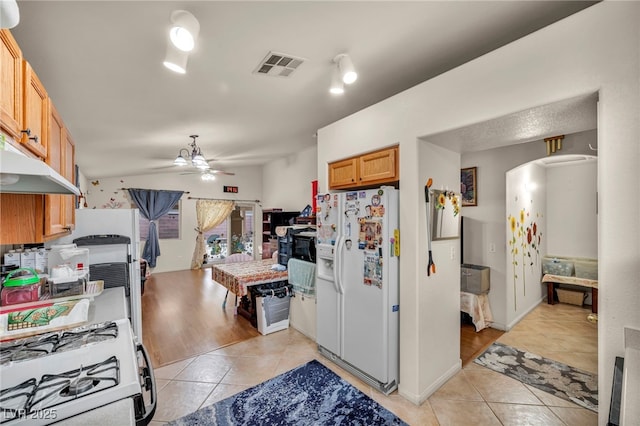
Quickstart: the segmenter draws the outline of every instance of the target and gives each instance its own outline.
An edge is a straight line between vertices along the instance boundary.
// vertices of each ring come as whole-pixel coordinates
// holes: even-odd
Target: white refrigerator
[[[317,269],[316,283],[317,305],[317,341],[319,352],[387,395],[397,388],[399,375],[399,275],[398,262],[399,250],[398,191],[392,187],[382,187],[377,189],[321,194],[317,196]]]
[[[96,237],[94,242],[83,246],[89,249],[89,266],[100,267],[93,270],[100,270],[102,274],[113,271],[114,276],[108,278],[114,285],[125,284],[128,289],[127,299],[129,315],[134,333],[140,343],[142,343],[141,282],[140,263],[140,248],[139,209],[76,209],[75,216],[75,228],[71,235],[59,240],[64,243],[71,243],[75,240],[85,237]],[[127,242],[120,241],[117,237],[127,237]],[[103,244],[100,239],[104,239],[109,244]],[[125,267],[124,274],[119,266]],[[96,279],[90,273],[90,280]],[[128,282],[122,283],[123,279]]]

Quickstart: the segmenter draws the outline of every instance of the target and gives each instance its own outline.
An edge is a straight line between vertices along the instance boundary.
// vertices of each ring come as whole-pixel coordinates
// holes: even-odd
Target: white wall
[[[547,232],[546,236],[547,244],[546,254],[571,257],[597,258],[597,160],[547,168]]]
[[[506,235],[507,254],[506,259],[507,284],[506,289],[506,314],[507,329],[511,328],[536,306],[540,303],[546,293],[545,286],[541,284],[541,260],[545,253],[544,245],[548,234],[547,229],[546,204],[546,172],[545,168],[534,163],[528,163],[507,172],[506,177]]]
[[[190,175],[182,175],[175,173],[129,176],[94,180],[89,183],[87,195],[88,208],[104,208],[121,205],[124,209],[134,207],[129,199],[128,192],[120,188],[138,188],[164,190],[180,190],[191,192],[181,197],[181,234],[179,239],[160,239],[160,250],[161,254],[157,259],[156,267],[153,272],[164,272],[190,269],[191,261],[194,252],[196,235],[195,229],[197,224],[195,209],[196,200],[189,200],[188,197],[217,198],[235,200],[260,200],[262,187],[262,167],[245,167],[227,170],[235,173],[235,176],[219,175],[214,182],[203,182],[198,174]],[[223,193],[223,185],[237,186],[240,191],[236,194]],[[255,215],[261,214],[259,209]],[[141,250],[144,243],[141,241]],[[146,239],[144,235],[140,239]]]
[[[546,156],[546,148],[543,140],[487,150],[461,154],[461,167],[477,167],[478,205],[471,207],[462,207],[464,219],[464,262],[490,267],[491,289],[489,293],[489,299],[494,319],[493,328],[508,330],[506,290],[507,286],[507,271],[504,259],[509,254],[506,236],[506,172],[511,169]],[[562,155],[579,154],[592,155],[588,145],[597,146],[597,130],[591,130],[567,135],[563,141]],[[546,236],[542,244],[547,244],[548,240]],[[563,208],[564,203],[559,205]]]
[[[461,368],[459,339],[460,329],[460,239],[455,239],[432,241],[432,255],[436,268],[436,272],[427,277],[428,251],[426,244],[414,252],[402,246],[400,258],[410,256],[415,258],[422,281],[417,291],[418,313],[420,333],[416,357],[429,354],[428,364],[433,367],[425,370],[419,377],[418,387],[422,390],[420,398],[426,398]],[[460,154],[429,143],[423,142],[418,146],[419,172],[419,180],[422,184],[420,215],[426,220],[414,231],[420,241],[427,241],[426,216],[426,206],[424,192],[424,186],[430,177],[433,183],[431,189],[459,191],[460,183]],[[401,353],[405,350],[414,350],[401,341]],[[406,282],[401,271],[400,277],[401,289]],[[401,322],[405,302],[401,298]],[[401,229],[401,244],[407,232]]]
[[[265,208],[282,208],[286,211],[301,211],[307,205],[312,205],[312,189],[311,182],[317,179],[317,154],[316,145],[296,153],[292,153],[287,157],[270,162],[264,166],[262,190]]]
[[[640,187],[629,184],[637,181],[637,166],[640,162],[640,122],[640,82],[637,75],[640,65],[640,2],[601,2],[521,39],[319,130],[318,135],[318,164],[320,191],[327,188],[326,163],[347,156],[399,143],[400,147],[400,220],[402,253],[426,253],[426,243],[420,235],[426,224],[421,207],[423,185],[418,156],[418,137],[439,133],[538,106],[599,91],[598,142],[598,180],[599,196],[598,249],[600,288],[599,325],[599,376],[600,424],[606,423],[615,356],[623,355],[623,326],[640,327],[640,311],[636,308],[640,295],[640,248],[637,243],[640,233]],[[439,380],[425,384],[432,377],[446,378],[449,371],[431,363],[431,358],[439,356],[441,346],[458,338],[455,334],[445,341],[425,343],[431,336],[431,329],[443,326],[443,321],[454,321],[448,317],[429,324],[421,322],[420,289],[428,286],[422,257],[402,255],[400,260],[401,288],[401,313],[400,394],[415,402],[420,402]],[[624,210],[619,207],[620,199],[626,201]]]
[[[316,147],[314,146],[290,155],[285,158],[273,161],[265,165],[263,169],[263,206],[281,208],[287,211],[301,211],[307,204],[312,206],[312,189],[311,182],[317,179],[317,156]],[[314,340],[316,337],[316,305],[315,298],[297,294],[290,302],[290,326]]]

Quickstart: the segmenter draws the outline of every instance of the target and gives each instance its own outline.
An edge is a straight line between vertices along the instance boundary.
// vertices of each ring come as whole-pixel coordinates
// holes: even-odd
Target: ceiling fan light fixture
[[[204,181],[214,181],[216,178],[214,174],[207,172],[208,173],[204,173],[201,175],[201,179]]]
[[[176,158],[174,161],[174,165],[181,166],[186,166],[188,163],[186,159],[182,154],[182,151],[187,151],[187,155],[188,153],[189,152],[185,149],[181,149],[180,153]]]
[[[189,12],[184,10],[175,10],[171,15],[172,26],[169,32],[171,43],[180,50],[188,53],[194,49],[200,28],[198,20]]]

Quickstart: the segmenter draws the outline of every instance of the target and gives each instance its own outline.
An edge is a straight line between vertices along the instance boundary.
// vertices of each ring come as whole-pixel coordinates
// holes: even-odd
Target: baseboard
[[[510,330],[516,325],[539,305],[544,301],[546,300],[546,296],[542,297],[541,297],[539,301],[531,306],[530,308],[517,317],[510,323],[509,323],[504,331],[508,331]]]
[[[420,405],[448,381],[458,373],[462,368],[461,360],[459,358],[456,363],[433,383],[419,394],[415,394],[408,392],[402,385],[402,383],[399,384],[398,391],[399,395],[416,405]]]

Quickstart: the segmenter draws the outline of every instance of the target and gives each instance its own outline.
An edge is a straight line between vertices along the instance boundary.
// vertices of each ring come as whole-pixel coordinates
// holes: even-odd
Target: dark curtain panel
[[[184,193],[183,191],[167,191],[139,189],[128,189],[129,193],[132,199],[139,209],[142,215],[149,220],[149,233],[144,246],[142,256],[152,268],[156,266],[156,259],[160,254],[159,239],[156,224],[156,220],[168,213],[171,209]]]

